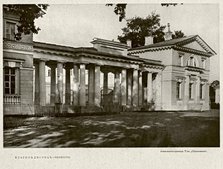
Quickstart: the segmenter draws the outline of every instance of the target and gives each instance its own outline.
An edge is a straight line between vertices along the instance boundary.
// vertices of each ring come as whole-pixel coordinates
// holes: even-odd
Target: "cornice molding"
[[[152,52],[156,51],[167,50],[173,48],[170,46],[165,46],[163,47],[158,47],[146,49],[140,49],[135,51],[131,51],[127,53],[129,54],[138,54],[148,52]]]
[[[11,49],[25,51],[33,51],[33,45],[31,44],[24,43],[13,41],[3,41],[3,49]]]
[[[199,55],[204,56],[211,57],[212,55],[213,54],[209,53],[197,50],[189,48],[177,46],[173,46],[172,48],[176,50],[190,53]]]

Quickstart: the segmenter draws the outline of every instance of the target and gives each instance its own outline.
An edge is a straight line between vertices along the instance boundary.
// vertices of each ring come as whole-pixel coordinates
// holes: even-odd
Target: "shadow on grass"
[[[130,114],[119,115],[99,116],[71,117],[31,117],[27,118],[9,117],[4,117],[4,147],[53,147],[51,148],[60,147],[220,147],[219,118],[195,117],[183,117],[176,113],[152,113],[146,114],[132,113]]]

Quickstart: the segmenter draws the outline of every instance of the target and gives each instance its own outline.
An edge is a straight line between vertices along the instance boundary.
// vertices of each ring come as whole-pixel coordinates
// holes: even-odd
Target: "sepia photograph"
[[[3,55],[2,59],[3,99],[3,148],[126,148],[158,148],[180,148],[184,147],[205,148],[220,148],[220,85],[219,4],[160,3],[146,4],[129,3],[109,4],[2,4],[2,19]]]

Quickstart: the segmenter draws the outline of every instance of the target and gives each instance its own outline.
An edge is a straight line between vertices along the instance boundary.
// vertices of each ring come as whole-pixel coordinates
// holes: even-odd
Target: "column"
[[[204,88],[205,92],[205,96],[204,94],[205,102],[205,106],[206,104],[205,109],[206,110],[210,110],[210,103],[209,90],[209,84],[207,80],[205,83],[205,90]]]
[[[121,76],[121,98],[122,106],[126,106],[127,99],[126,101],[127,98],[126,93],[127,88],[126,90],[126,86],[127,80],[126,82],[127,73],[126,69],[122,69]]]
[[[80,106],[86,106],[86,93],[85,78],[85,66],[86,68],[85,64],[80,64]]]
[[[74,106],[78,106],[79,102],[79,69],[77,65],[75,63],[73,66],[73,86],[74,84],[73,89],[73,104]]]
[[[139,71],[139,75],[138,88],[139,90],[138,91],[139,95],[138,93],[139,97],[138,95],[139,99],[138,97],[139,101],[140,102],[138,102],[140,107],[142,107],[143,103],[143,93],[142,80],[142,73],[143,72]]]
[[[184,85],[184,105],[186,111],[188,108],[189,94],[189,83],[190,79],[189,75],[186,75],[186,77]]]
[[[51,87],[50,96],[50,102],[51,104],[55,104],[56,94],[56,65],[52,64],[53,65],[49,65],[51,69],[51,86],[50,89]]]
[[[119,103],[119,97],[120,87],[119,89],[120,81],[120,74],[117,70],[115,73],[114,86],[114,101],[113,99],[114,103],[118,104],[116,103]]]
[[[39,64],[37,63],[35,63],[35,104],[37,105],[40,103],[39,96],[40,98],[39,93]]]
[[[95,85],[94,85],[95,87],[94,92],[95,90],[94,97],[95,95],[94,100],[95,106],[100,107],[101,101],[101,96],[100,81],[100,67],[101,66],[97,65],[95,67],[95,73],[94,71],[95,75]]]
[[[161,110],[162,104],[162,77],[161,72],[159,73],[157,73],[156,78],[156,90],[157,88],[156,93],[156,110]]]
[[[143,72],[142,75],[142,84],[143,98],[143,107],[146,107],[147,105],[147,72]]]
[[[143,105],[146,106],[147,106],[147,87],[144,87],[144,96],[143,94],[144,100]]]
[[[133,93],[132,92],[133,96],[133,106],[136,107],[138,106],[138,101],[139,103],[138,96],[138,88],[139,90],[138,85],[138,71],[139,70],[135,69],[133,71],[133,91],[132,89]]]
[[[93,65],[89,65],[88,74],[88,104],[92,106],[94,105],[94,94],[95,90],[94,92],[95,74],[94,69],[95,69]]]
[[[127,74],[128,78],[127,76],[128,80],[128,85],[127,83],[128,87],[127,85],[128,88],[127,90],[128,94],[128,97],[127,102],[128,106],[131,106],[132,104],[132,70],[128,70]]]
[[[56,102],[59,103],[63,103],[63,63],[58,62],[57,65],[57,93]]]
[[[105,71],[104,73],[104,77],[103,88],[103,95],[108,94],[108,72]]]
[[[39,99],[40,102],[39,102],[41,106],[45,106],[46,104],[46,91],[45,76],[45,61],[41,60],[40,59],[39,66],[39,97],[40,101]]]
[[[152,79],[152,74],[153,73],[149,72],[147,74],[147,104],[150,103],[151,103],[152,99],[153,92],[152,88],[153,90]]]
[[[198,103],[199,105],[200,101],[200,78],[198,75],[196,83],[196,90],[195,95],[196,103]]]
[[[65,87],[65,103],[68,105],[70,105],[71,101],[71,88],[70,75],[71,65],[67,64],[65,67],[66,72]]]

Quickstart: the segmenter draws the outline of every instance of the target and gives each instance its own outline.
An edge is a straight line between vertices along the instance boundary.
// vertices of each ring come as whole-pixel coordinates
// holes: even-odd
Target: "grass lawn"
[[[145,112],[123,113],[116,115],[68,117],[31,117],[27,118],[21,117],[4,117],[4,147],[49,147],[53,148],[58,147],[220,147],[219,120],[219,111],[215,112],[216,116],[213,116],[213,112],[209,113],[202,112],[198,113],[194,112]]]

